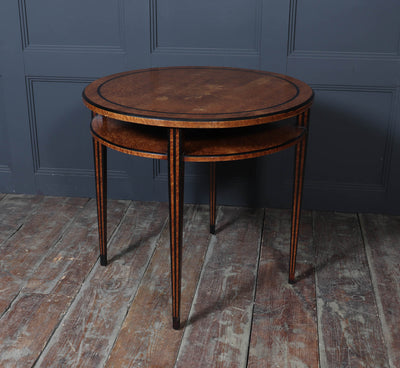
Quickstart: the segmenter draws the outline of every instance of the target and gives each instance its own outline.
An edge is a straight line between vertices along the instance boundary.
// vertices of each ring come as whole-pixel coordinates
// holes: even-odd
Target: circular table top
[[[137,70],[116,74],[98,79],[86,87],[83,93],[83,100],[87,107],[98,114],[120,120],[148,125],[181,128],[220,128],[248,126],[262,124],[295,116],[309,108],[313,99],[313,91],[307,84],[294,78],[280,74],[256,70],[220,67],[168,67]]]

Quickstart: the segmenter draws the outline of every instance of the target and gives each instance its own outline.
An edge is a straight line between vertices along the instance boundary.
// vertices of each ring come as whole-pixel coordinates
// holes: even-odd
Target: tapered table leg
[[[184,165],[182,149],[183,146],[181,129],[169,128],[169,135],[168,160],[169,182],[169,197],[170,219],[170,241],[171,263],[172,302],[173,329],[180,329],[180,314],[181,292],[182,235],[184,188]]]
[[[98,222],[99,240],[100,254],[100,265],[107,266],[107,154],[106,147],[94,139],[93,139],[95,170],[96,190],[97,206]]]
[[[301,206],[303,188],[304,174],[307,139],[307,131],[306,134],[302,140],[295,145],[295,158],[294,181],[293,191],[292,214],[291,239],[290,248],[289,280],[289,283],[295,283],[295,274],[296,258],[298,241]],[[307,128],[309,115],[309,109],[307,111],[298,116],[298,125]]]
[[[216,215],[216,163],[211,161],[210,166],[210,187],[209,191],[210,199],[209,207],[210,213],[210,231],[211,235],[216,233],[215,229]]]

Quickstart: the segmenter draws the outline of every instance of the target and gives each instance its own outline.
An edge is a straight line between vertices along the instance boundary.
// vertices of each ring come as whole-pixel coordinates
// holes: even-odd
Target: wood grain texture
[[[90,274],[76,299],[63,320],[62,324],[55,332],[51,342],[46,349],[38,362],[37,366],[44,367],[57,366],[70,367],[83,366],[96,368],[104,365],[128,310],[157,244],[159,235],[166,224],[168,214],[166,204],[152,204],[136,203],[130,206],[119,228],[118,232],[110,244],[110,264],[106,267],[101,267],[98,263]]]
[[[389,367],[387,354],[370,277],[369,269],[357,216],[352,214],[322,213],[317,213],[314,225],[315,229],[314,238],[317,250],[317,275],[316,280],[320,357],[321,367]]]
[[[64,208],[64,212],[60,210],[59,217],[65,220],[68,213],[68,206],[76,209],[75,217],[63,234],[62,238],[53,238],[47,237],[36,239],[37,244],[29,242],[27,246],[31,246],[38,253],[37,257],[41,258],[36,267],[31,269],[19,285],[20,289],[6,312],[0,320],[0,338],[2,342],[0,346],[0,366],[30,366],[37,359],[72,302],[75,296],[79,291],[84,280],[98,257],[97,244],[97,223],[94,200],[82,208],[81,203],[84,204],[88,200],[81,199],[72,201],[60,198],[56,199],[51,198],[50,203],[45,201],[34,217],[38,221],[44,220],[42,210],[51,208],[49,204],[54,205],[54,200],[60,204],[59,208]],[[110,230],[114,230],[124,210],[125,203],[121,201],[114,201],[109,210],[114,219],[110,222]],[[15,265],[24,258],[24,254],[15,254]],[[60,226],[55,218],[51,225],[60,232]],[[50,211],[52,216],[56,217],[55,211]],[[27,226],[26,230],[29,234],[31,227]],[[14,271],[21,272],[14,266]],[[20,236],[29,236],[27,233]]]
[[[75,216],[81,209],[88,199],[45,197],[36,210],[32,211],[18,231],[2,245],[2,256],[0,259],[0,290],[2,290],[0,297],[0,316],[9,306],[26,282],[38,267],[47,251],[59,240],[72,221]]]
[[[292,146],[305,137],[306,128],[295,126],[290,121],[277,124],[266,124],[261,126],[232,129],[188,129],[184,131],[183,153],[185,161],[194,162],[210,162],[239,160],[258,157],[284,150]],[[95,140],[112,149],[128,154],[143,157],[167,160],[168,142],[168,136],[167,129],[123,122],[97,115],[91,122],[91,131]]]
[[[96,206],[94,200],[7,195],[0,202],[0,208],[7,209],[7,216],[0,215],[7,224],[4,243],[8,256],[0,273],[0,297],[8,301],[0,318],[0,367],[13,367],[189,367],[318,367],[318,350],[321,368],[354,367],[397,367],[399,354],[399,275],[398,252],[400,218],[395,216],[361,215],[348,214],[303,212],[300,230],[296,284],[289,286],[286,279],[288,264],[290,211],[265,209],[264,222],[259,210],[218,207],[217,236],[210,235],[208,206],[185,205],[182,293],[182,329],[174,332],[170,325],[170,282],[168,214],[168,204],[121,201],[109,201],[109,266],[105,268],[98,265]],[[25,249],[36,258],[30,264]],[[264,236],[259,252],[256,239]],[[257,277],[257,259],[258,251],[260,258]],[[52,223],[42,224],[44,219],[50,219]],[[24,269],[24,260],[30,268]],[[11,266],[16,274],[9,272]]]
[[[226,207],[218,209],[218,235],[212,238],[189,318],[177,360],[176,367],[190,367],[195,361],[196,367],[245,367],[246,363],[251,324],[255,283],[257,272],[259,246],[261,239],[261,226],[263,219],[263,211],[258,209],[244,209]]]
[[[91,133],[93,138],[109,148],[125,153],[137,156],[158,159],[167,159],[168,143],[168,133],[166,128],[160,128],[148,126],[144,126],[137,124],[128,123],[97,115],[91,122]]]
[[[400,291],[399,287],[400,283],[400,217],[368,214],[361,214],[360,217],[367,255],[380,319],[389,357],[390,368],[400,367]]]
[[[106,266],[107,264],[107,189],[107,148],[96,140],[93,139],[94,162],[95,170],[96,199],[97,208],[99,240],[100,262],[101,265]]]
[[[316,322],[317,318],[315,295],[314,264],[315,255],[313,241],[312,214],[308,212],[303,213],[300,226],[299,253],[297,269],[300,276],[295,284],[291,285],[287,283],[287,278],[289,255],[289,245],[291,222],[291,215],[289,210],[272,210],[266,209],[265,216],[263,238],[258,275],[256,297],[254,309],[252,332],[249,352],[248,367],[318,367],[319,358],[318,353],[318,338]]]
[[[25,221],[36,209],[40,202],[44,200],[45,197],[29,195],[15,195],[9,194],[7,196],[3,194],[0,203],[0,250],[3,243],[19,230]]]
[[[299,227],[301,210],[305,165],[305,159],[308,135],[306,132],[304,139],[297,143],[295,147],[295,161],[293,185],[292,206],[292,224],[291,228],[290,251],[289,274],[289,283],[295,283],[295,274],[296,262],[297,248],[299,233]],[[308,129],[307,129],[309,118],[309,109],[297,117],[297,122],[298,126],[304,128],[307,133]]]
[[[180,316],[182,265],[183,212],[184,190],[184,172],[182,132],[181,129],[171,129],[169,131],[168,158],[168,172],[169,178],[168,182],[169,204],[170,247],[171,278],[172,312],[172,325],[174,329],[180,329]]]
[[[83,101],[89,109],[101,115],[120,120],[147,125],[180,128],[225,128],[258,125],[295,116],[309,108],[313,99],[313,91],[307,84],[291,77],[266,71],[217,67],[168,67],[129,71],[104,77],[96,80],[86,87],[83,93]]]
[[[156,250],[142,281],[108,361],[105,367],[158,367],[166,368],[174,366],[181,341],[183,330],[175,330],[171,329],[170,310],[171,301],[170,282],[169,246],[169,234],[168,229],[164,229]],[[185,208],[185,213],[183,251],[183,267],[181,311],[182,321],[184,327],[188,315],[209,241],[208,222],[208,209],[204,206],[191,206]]]

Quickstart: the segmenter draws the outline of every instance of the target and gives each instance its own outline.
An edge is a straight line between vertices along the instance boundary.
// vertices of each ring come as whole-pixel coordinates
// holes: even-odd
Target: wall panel
[[[29,101],[30,121],[30,126],[35,159],[35,171],[39,172],[44,170],[69,169],[92,171],[90,136],[88,125],[90,118],[90,112],[82,105],[80,95],[83,88],[88,84],[89,80],[80,79],[48,77],[27,77],[27,92]]]
[[[325,3],[317,0],[292,0],[292,22],[290,38],[290,53],[323,53],[349,55],[364,55],[399,56],[399,44],[400,26],[398,15],[398,0],[387,0],[383,2],[355,0],[350,2],[345,0],[335,1],[335,6],[329,6]]]
[[[208,52],[213,53],[236,53],[259,54],[261,26],[261,0],[250,0],[245,3],[239,0],[225,0],[217,2],[211,0],[197,1],[189,1],[175,0],[163,1],[151,0],[152,10],[150,21],[152,36],[152,52],[177,52],[200,53]]]
[[[241,0],[230,1],[226,0],[216,2],[211,0],[195,1],[170,0],[166,1],[150,0],[150,50],[153,65],[217,65],[244,66],[256,68],[260,64],[263,16],[263,0],[250,0],[245,2]]]
[[[11,162],[8,130],[7,126],[4,105],[4,100],[3,79],[0,74],[0,192],[5,192],[10,191],[12,187],[11,180],[11,174],[12,176],[11,167]]]
[[[125,47],[124,20],[124,4],[123,0],[104,2],[93,0],[87,0],[83,2],[78,0],[71,0],[62,4],[58,1],[44,0],[30,1],[20,0],[20,8],[21,25],[24,49],[47,49],[55,51],[67,51],[84,49],[86,51],[92,51],[106,49],[110,52],[115,51],[123,51]]]
[[[314,86],[316,94],[315,103],[312,113],[312,127],[310,135],[308,167],[308,175],[316,182],[332,183],[330,185],[358,185],[361,190],[364,186],[375,187],[385,191],[387,183],[388,166],[393,144],[394,119],[392,119],[392,112],[394,101],[394,91],[389,88],[369,88],[353,86]]]
[[[217,65],[261,69],[284,73],[300,78],[314,87],[316,99],[311,114],[311,127],[306,176],[304,206],[310,208],[400,212],[400,196],[397,189],[400,184],[400,28],[400,4],[398,0],[339,0],[332,4],[317,0],[223,0],[219,1],[167,0],[130,1],[126,0],[73,0],[66,2],[50,0],[2,0],[0,11],[0,190],[63,195],[94,195],[92,145],[88,127],[90,114],[81,102],[81,91],[88,82],[102,76],[126,70],[156,66],[179,65]],[[286,207],[290,205],[292,179],[293,149],[266,158],[218,165],[218,203]],[[167,200],[167,175],[165,163],[132,157],[109,151],[109,192],[112,197],[153,200]],[[208,202],[208,165],[192,164],[186,166],[186,200],[192,202]]]

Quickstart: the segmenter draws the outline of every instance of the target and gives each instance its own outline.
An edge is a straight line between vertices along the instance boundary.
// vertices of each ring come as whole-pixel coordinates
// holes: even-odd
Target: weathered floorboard
[[[81,210],[87,199],[67,198],[45,197],[36,210],[32,212],[17,232],[3,244],[1,249],[0,268],[0,317],[10,305],[21,289],[36,269],[47,252],[53,245],[63,234],[73,220],[75,215]]]
[[[0,366],[21,367],[31,366],[37,359],[59,323],[62,317],[67,311],[74,297],[79,291],[84,280],[98,258],[97,237],[97,226],[96,207],[94,201],[90,202],[82,209],[76,200],[71,206],[81,211],[75,213],[76,217],[66,230],[61,226],[62,221],[53,218],[54,231],[48,231],[52,236],[44,236],[44,246],[36,245],[29,243],[24,246],[32,245],[32,249],[39,253],[36,258],[40,259],[32,270],[24,274],[25,280],[21,278],[15,286],[19,287],[18,295],[0,320]],[[126,204],[115,201],[109,205],[109,211],[112,218],[110,222],[110,231],[115,228]],[[68,202],[64,199],[58,199],[61,203],[65,202],[58,215],[53,210],[49,215],[63,219],[69,219],[70,213]],[[43,217],[44,213],[38,210],[34,221],[26,227],[27,233],[21,236],[24,240],[33,230],[33,224],[39,225],[40,220],[50,220]],[[13,259],[14,272],[20,272],[15,265],[25,260],[25,254],[16,252]],[[56,235],[55,229],[64,229],[62,238]],[[29,238],[38,243],[42,241],[31,236]]]
[[[303,212],[298,251],[296,285],[287,284],[290,218],[288,210],[265,210],[264,226],[262,210],[219,207],[216,236],[210,236],[208,226],[208,206],[185,206],[182,293],[182,330],[172,330],[168,223],[167,204],[123,201],[110,201],[108,207],[109,267],[98,266],[97,212],[94,200],[7,194],[0,195],[0,367],[56,367],[60,366],[113,367],[245,367],[265,367],[316,367],[320,358],[320,368],[361,367],[397,368],[400,364],[400,290],[399,244],[400,238],[400,216],[318,213]]]
[[[253,209],[222,207],[219,211],[217,222],[217,235],[212,238],[194,300],[178,357],[176,367],[190,367],[195,361],[196,367],[246,367],[248,344],[250,335],[254,294],[263,216],[263,211],[259,209]]]
[[[38,362],[38,367],[49,367],[53,366],[74,367],[78,366],[95,367],[104,366],[106,359],[118,333],[131,302],[145,270],[157,244],[159,235],[165,225],[168,214],[167,205],[134,202],[130,207],[109,247],[109,263],[107,267],[102,267],[97,263],[65,317],[62,324],[55,333],[50,343]]]
[[[30,215],[35,212],[36,208],[39,206],[40,202],[44,200],[44,197],[40,196],[24,195],[16,195],[10,194],[6,196],[4,194],[0,202],[0,250],[3,243],[16,233]]]
[[[314,227],[315,228],[314,239],[317,251],[317,269],[316,280],[318,319],[320,354],[321,366],[334,368],[343,367],[388,367],[388,358],[384,342],[373,291],[365,252],[357,216],[353,214],[323,213],[316,213]]]
[[[303,212],[301,220],[300,233],[296,271],[298,281],[293,285],[288,284],[288,272],[290,237],[291,215],[290,210],[265,210],[263,240],[261,251],[252,332],[249,354],[248,367],[257,367],[261,368],[272,367],[318,367],[318,338],[316,322],[316,310],[314,272],[314,261],[315,253],[313,245],[312,216],[311,212]]]
[[[380,318],[389,356],[390,368],[400,367],[400,257],[400,217],[379,215],[363,214],[360,218],[371,275]]]
[[[106,367],[159,367],[166,368],[174,366],[183,333],[182,329],[178,331],[172,329],[171,298],[169,248],[169,230],[165,228],[161,236],[157,249],[145,274],[111,354]],[[204,206],[185,206],[183,242],[183,260],[182,297],[181,306],[182,326],[186,323],[183,319],[187,318],[209,240],[208,208]]]

